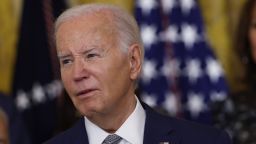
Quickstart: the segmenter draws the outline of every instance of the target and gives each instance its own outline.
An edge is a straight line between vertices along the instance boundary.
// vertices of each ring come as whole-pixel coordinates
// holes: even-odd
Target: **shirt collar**
[[[134,110],[126,120],[116,132],[117,133],[114,133],[118,135],[127,141],[133,144],[138,143],[138,144],[143,143],[144,131],[146,116],[145,111],[142,106],[140,102],[136,96],[136,106]],[[85,121],[85,125],[88,137],[89,143],[92,144],[101,144],[104,139],[110,134],[108,133],[93,123],[85,117],[84,116]]]
[[[101,144],[103,141],[109,134],[99,127],[93,123],[85,117],[84,116],[85,121],[85,125],[87,134],[88,136],[89,144]]]

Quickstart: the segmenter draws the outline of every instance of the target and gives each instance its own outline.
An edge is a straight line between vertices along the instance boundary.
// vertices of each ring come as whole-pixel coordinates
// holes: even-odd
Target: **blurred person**
[[[231,95],[230,99],[229,99],[223,103],[220,103],[214,106],[214,110],[216,115],[215,124],[221,128],[225,128],[229,131],[233,138],[235,144],[256,144],[256,0],[246,0],[240,14],[240,15],[237,27],[234,44],[236,53],[240,59],[243,68],[243,72],[239,81],[244,87],[232,94]]]
[[[2,109],[1,107],[0,110],[0,144],[9,144],[9,135],[8,124],[8,120],[6,114]]]
[[[136,84],[142,69],[144,50],[141,40],[138,26],[134,18],[123,10],[115,6],[100,4],[90,4],[76,7],[70,9],[65,12],[57,19],[55,27],[55,36],[57,52],[60,63],[61,78],[64,86],[75,107],[83,116],[73,127],[46,142],[46,144],[104,144],[108,143],[137,144],[175,143],[186,144],[230,144],[231,142],[228,135],[223,131],[210,127],[161,115],[156,112],[147,105],[138,99],[135,93]]]
[[[242,76],[242,81],[241,81],[245,86],[245,88],[240,92],[246,93],[246,97],[250,97],[251,98],[242,99],[242,102],[248,103],[250,105],[256,107],[256,100],[255,96],[256,92],[256,5],[255,0],[247,0],[241,12],[238,23],[235,38],[236,36],[235,45],[236,51],[238,55],[239,56],[244,69],[244,72]],[[251,100],[254,99],[254,101]]]
[[[9,139],[8,143],[11,144],[30,144],[30,139],[27,132],[25,125],[24,127],[24,122],[21,115],[20,114],[16,108],[15,103],[14,105],[13,99],[9,96],[7,96],[2,93],[0,93],[0,107],[6,115],[8,122],[7,121],[8,127],[8,131]]]

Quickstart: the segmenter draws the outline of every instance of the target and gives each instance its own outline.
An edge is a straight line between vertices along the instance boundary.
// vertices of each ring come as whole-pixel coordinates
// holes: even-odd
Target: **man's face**
[[[116,36],[114,32],[109,29],[112,26],[102,17],[97,17],[87,16],[85,17],[79,17],[61,24],[56,34],[56,39],[57,51],[61,67],[61,75],[64,86],[76,108],[85,116],[89,117],[96,113],[101,114],[108,114],[109,112],[113,112],[117,109],[121,109],[123,105],[132,99],[133,91],[133,82],[135,78],[131,73],[131,69],[130,60],[127,54],[122,51],[121,50],[116,42]]]

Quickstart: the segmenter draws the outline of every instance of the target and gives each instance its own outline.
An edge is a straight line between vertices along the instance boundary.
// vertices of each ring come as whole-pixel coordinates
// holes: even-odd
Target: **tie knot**
[[[103,144],[118,144],[121,140],[122,138],[119,136],[115,134],[111,134],[113,135],[108,135],[104,140],[102,143]]]

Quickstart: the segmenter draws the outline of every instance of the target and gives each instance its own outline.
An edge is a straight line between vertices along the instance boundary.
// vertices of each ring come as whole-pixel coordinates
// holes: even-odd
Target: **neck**
[[[136,106],[136,100],[135,96],[130,95],[129,94],[128,99],[121,99],[117,105],[115,105],[114,111],[105,114],[94,116],[96,117],[89,117],[88,119],[92,122],[94,123],[104,130],[109,133],[115,133],[121,126],[131,114],[134,110]]]

